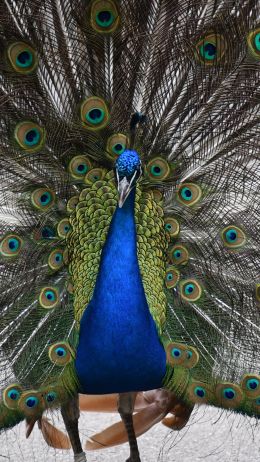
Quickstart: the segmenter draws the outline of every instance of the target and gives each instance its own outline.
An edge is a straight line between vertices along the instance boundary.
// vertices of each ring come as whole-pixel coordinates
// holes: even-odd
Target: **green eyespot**
[[[260,28],[250,32],[248,35],[247,39],[247,43],[249,48],[249,50],[252,56],[257,59],[260,59]]]
[[[92,167],[92,165],[90,161],[86,156],[81,155],[77,156],[76,156],[70,161],[69,166],[69,171],[73,178],[80,180],[84,178],[87,173]]]
[[[64,250],[60,248],[56,248],[58,249],[54,249],[50,254],[48,258],[48,265],[52,271],[57,271],[63,267],[64,263],[64,258],[63,256]]]
[[[70,222],[68,218],[64,218],[58,223],[57,228],[57,233],[59,237],[65,239],[71,230],[71,226]]]
[[[8,59],[10,63],[13,68],[17,73],[26,74],[30,74],[35,70],[38,65],[38,59],[35,51],[30,45],[23,42],[15,42],[8,47],[7,53]]]
[[[35,190],[34,190],[32,194],[31,195],[31,201],[33,206],[40,211],[47,211],[51,208],[52,208],[55,202],[55,195],[54,191],[53,191],[48,188],[39,188]]]
[[[84,183],[85,181],[85,183],[90,185],[94,183],[103,179],[106,172],[104,169],[100,168],[95,168],[91,170],[90,170],[85,177]]]
[[[171,238],[176,238],[178,235],[180,231],[180,227],[179,223],[175,218],[169,217],[165,217],[165,229],[169,234]]]
[[[242,402],[244,398],[243,393],[241,389],[238,385],[231,383],[225,383],[221,384],[218,384],[216,388],[216,395],[219,403],[222,407],[231,408],[237,408]]]
[[[3,400],[5,405],[10,409],[17,409],[19,400],[21,396],[22,390],[21,386],[15,383],[8,386],[3,392]]]
[[[42,308],[47,309],[51,309],[56,308],[60,303],[60,299],[59,292],[56,287],[48,286],[50,287],[45,287],[41,290],[39,298],[39,302]]]
[[[189,259],[189,253],[186,247],[179,245],[175,245],[169,249],[169,255],[170,259],[173,264],[178,266],[187,264],[187,263]]]
[[[195,302],[199,300],[202,294],[202,288],[201,286],[196,280],[192,279],[188,279],[180,282],[180,292],[182,299],[186,300],[187,301]]]
[[[105,34],[111,33],[115,31],[118,26],[120,21],[118,9],[116,1],[111,0],[94,0],[91,7],[91,25],[94,30],[100,33]]]
[[[109,120],[109,113],[106,104],[104,100],[98,97],[89,97],[82,103],[81,108],[81,119],[83,124],[85,128],[91,131],[97,131],[104,128],[108,124]]]
[[[49,348],[49,357],[52,362],[56,365],[60,366],[64,366],[71,362],[73,359],[74,355],[72,350],[70,346],[67,342],[58,342],[54,344]]]
[[[23,240],[16,234],[8,234],[1,240],[0,245],[0,255],[10,258],[15,257],[17,257],[20,253],[22,249],[23,244]]]
[[[246,238],[245,234],[241,229],[234,225],[231,225],[227,227],[222,231],[221,236],[225,246],[231,248],[236,249],[241,247],[245,244],[246,240]]]
[[[42,149],[45,141],[45,130],[37,124],[29,121],[23,121],[16,126],[14,134],[16,140],[20,147],[24,150],[28,152],[36,152]]]
[[[171,170],[170,166],[166,160],[160,157],[158,157],[153,159],[147,164],[146,169],[146,173],[151,181],[156,182],[160,182],[166,180],[169,176],[171,172]]]
[[[208,66],[211,66],[219,62],[223,57],[225,53],[226,49],[226,43],[224,37],[221,35],[212,33],[205,36],[198,41],[195,48],[195,55],[197,59],[202,63]]]
[[[166,272],[165,280],[165,284],[168,289],[172,289],[172,288],[176,287],[180,277],[179,271],[173,266],[168,266]]]
[[[19,409],[28,417],[37,415],[41,415],[41,414],[43,410],[43,403],[41,395],[37,392],[33,390],[31,390],[22,394],[18,404],[19,405]]]
[[[189,207],[194,205],[201,199],[202,193],[201,188],[197,185],[193,183],[183,183],[179,188],[177,193],[177,197],[179,201],[180,202],[184,205]]]
[[[127,137],[123,134],[118,133],[109,137],[106,148],[107,152],[107,156],[112,160],[117,160],[118,156],[122,154],[128,146],[129,145],[129,141]]]

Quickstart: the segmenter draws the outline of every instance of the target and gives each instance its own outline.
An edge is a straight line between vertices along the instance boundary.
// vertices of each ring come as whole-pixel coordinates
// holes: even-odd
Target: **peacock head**
[[[121,208],[131,191],[133,189],[140,178],[142,173],[142,167],[140,158],[137,152],[133,150],[125,150],[118,158],[115,164],[115,168],[117,181],[119,196],[119,207]]]

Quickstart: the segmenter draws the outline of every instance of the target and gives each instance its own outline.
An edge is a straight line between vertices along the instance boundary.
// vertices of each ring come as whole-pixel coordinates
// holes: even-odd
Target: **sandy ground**
[[[157,425],[147,433],[139,438],[139,446],[141,454],[142,462],[200,462],[204,460],[211,462],[255,462],[260,459],[260,425],[254,420],[238,415],[224,413],[212,408],[201,408],[194,411],[187,427],[179,432],[171,432],[161,424]],[[56,451],[47,447],[38,429],[34,430],[29,440],[25,439],[24,423],[0,436],[0,462],[73,462],[73,457],[71,452]],[[80,427],[81,438],[83,442],[93,433],[118,420],[118,416],[114,414],[106,414],[102,415],[93,413],[81,414]],[[124,445],[87,454],[88,462],[124,462],[128,456],[128,445]],[[60,416],[56,416],[54,420],[59,427],[63,427]]]

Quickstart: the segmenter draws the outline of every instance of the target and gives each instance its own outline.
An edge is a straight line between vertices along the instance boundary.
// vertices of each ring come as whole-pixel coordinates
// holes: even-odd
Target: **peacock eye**
[[[7,53],[8,58],[11,65],[16,72],[24,74],[29,74],[35,70],[38,64],[37,56],[35,50],[29,45],[23,42],[15,42],[9,46]]]
[[[115,31],[119,24],[119,17],[118,10],[117,6],[115,2],[111,0],[97,0],[93,2],[91,10],[91,25],[97,32],[102,33],[110,33]]]
[[[47,188],[37,188],[31,195],[31,201],[33,206],[37,209],[41,211],[46,211],[50,209],[54,204],[55,200],[55,192]]]
[[[34,152],[39,151],[42,147],[45,141],[45,133],[44,129],[37,124],[30,122],[25,121],[18,124],[15,129],[14,135],[17,142],[22,149],[30,152]]]
[[[26,415],[31,416],[42,412],[42,405],[39,394],[36,392],[31,390],[25,393],[23,393],[19,401],[18,405],[20,410]]]
[[[250,32],[247,38],[247,42],[249,49],[250,52],[253,57],[257,59],[260,59],[260,29],[256,29],[256,30]]]
[[[182,351],[178,348],[173,348],[171,352],[171,354],[174,358],[178,358],[182,355]]]
[[[238,248],[244,245],[246,241],[246,237],[244,233],[241,229],[236,226],[227,226],[222,232],[221,236],[224,243],[226,247],[233,248]]]
[[[187,206],[191,206],[197,203],[200,199],[202,195],[202,193],[201,188],[197,185],[193,183],[184,183],[179,187],[177,195],[178,199],[182,204]]]
[[[107,154],[108,157],[112,160],[114,160],[118,158],[126,149],[129,143],[129,140],[124,134],[118,133],[109,137],[106,148]]]
[[[242,388],[247,396],[247,397],[251,398],[255,398],[259,397],[260,393],[260,375],[246,374],[243,378],[241,384]]]
[[[56,392],[52,391],[53,392],[49,392],[47,393],[45,398],[48,404],[50,404],[54,403],[57,399],[58,396]]]
[[[211,33],[205,36],[197,42],[196,47],[196,56],[198,60],[202,63],[210,66],[221,60],[226,50],[226,44],[223,36],[218,34]]]
[[[66,342],[59,342],[50,346],[49,351],[49,357],[52,362],[56,365],[60,366],[64,366],[70,362],[72,361],[73,357],[72,351],[70,345]]]
[[[103,99],[96,97],[89,97],[82,103],[81,108],[81,119],[84,125],[88,130],[97,131],[105,127],[108,123],[109,119],[109,115],[107,107],[105,102]]]
[[[177,237],[180,231],[180,227],[179,222],[175,219],[171,217],[165,217],[165,229],[169,234],[171,238],[173,238]]]
[[[170,166],[167,161],[162,158],[158,157],[153,159],[147,164],[146,169],[147,174],[151,180],[155,182],[158,181],[158,182],[166,180],[169,176],[171,172],[171,170]]]
[[[87,184],[92,184],[103,179],[104,177],[105,171],[101,168],[95,168],[91,170],[90,170],[85,177],[84,182]]]
[[[202,294],[202,289],[200,285],[197,281],[196,281],[192,279],[190,280],[182,281],[180,285],[181,295],[182,299],[189,301],[195,302],[195,301],[199,300]]]
[[[189,253],[185,246],[176,245],[169,249],[169,255],[171,260],[174,265],[184,265],[188,262],[189,258]]]
[[[23,241],[18,235],[14,234],[7,234],[2,240],[0,244],[0,255],[4,256],[5,257],[14,257],[18,256],[22,248],[23,242]]]
[[[222,384],[218,384],[216,388],[216,396],[220,404],[224,407],[231,408],[235,408],[239,406],[242,401],[243,401],[244,397],[243,393],[241,389],[238,385],[230,383],[226,383]]]
[[[26,400],[25,402],[27,407],[29,407],[31,409],[37,407],[39,403],[39,399],[37,397],[33,396],[29,396]]]
[[[194,392],[194,393],[197,397],[202,399],[206,397],[206,392],[205,388],[199,386],[195,387]]]
[[[81,179],[85,177],[86,173],[92,168],[92,164],[86,156],[76,156],[70,161],[69,166],[69,171],[73,178],[77,179]]]
[[[18,405],[18,402],[21,396],[22,390],[22,389],[19,385],[15,384],[10,384],[3,392],[3,400],[5,405],[10,409],[16,409]]]
[[[168,289],[174,288],[177,284],[179,280],[180,276],[179,272],[175,267],[171,266],[170,265],[167,269],[165,279],[165,284]]]
[[[39,298],[39,303],[43,309],[52,309],[58,306],[60,302],[60,299],[58,290],[54,287],[45,287],[41,290]]]
[[[63,255],[63,250],[61,249],[54,249],[50,254],[48,258],[48,266],[54,271],[56,271],[63,267],[64,262]]]
[[[58,223],[57,228],[57,233],[59,237],[65,239],[68,235],[71,230],[71,226],[68,218],[64,218]]]

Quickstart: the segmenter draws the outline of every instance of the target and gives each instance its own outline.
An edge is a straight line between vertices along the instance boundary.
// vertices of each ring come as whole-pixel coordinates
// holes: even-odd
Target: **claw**
[[[96,450],[104,448],[110,447],[124,443],[128,441],[128,437],[123,422],[119,422],[107,428],[101,432],[94,435],[88,440],[85,446],[85,449],[90,450]],[[164,418],[167,413],[158,407],[156,403],[154,403],[149,405],[144,409],[138,412],[133,416],[133,420],[135,432],[136,436],[140,436],[148,430],[154,425],[159,422]]]

